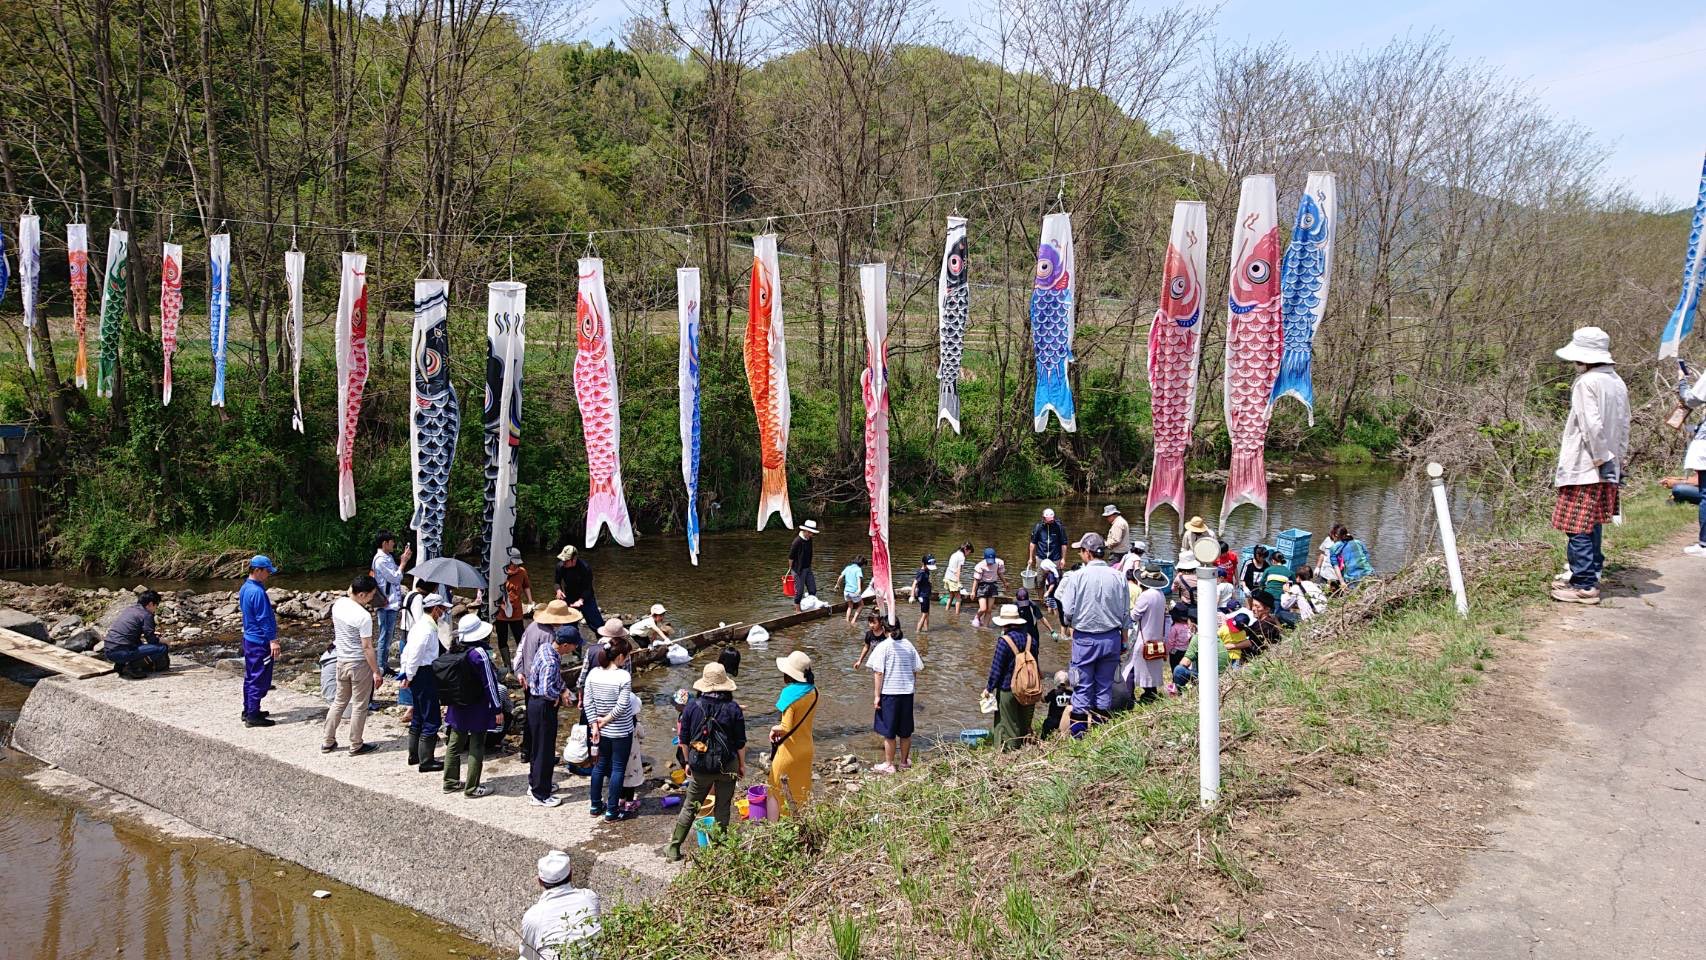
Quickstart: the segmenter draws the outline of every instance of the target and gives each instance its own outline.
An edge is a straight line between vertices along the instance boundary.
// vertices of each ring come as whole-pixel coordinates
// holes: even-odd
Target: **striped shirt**
[[[879,643],[868,660],[869,668],[883,677],[881,694],[888,695],[913,693],[915,689],[915,674],[925,666],[915,646],[908,640],[888,638]]]
[[[588,672],[584,692],[584,704],[588,720],[596,720],[614,715],[602,728],[602,735],[619,738],[631,735],[636,727],[637,703],[632,693],[632,677],[628,670],[619,668],[599,667]]]

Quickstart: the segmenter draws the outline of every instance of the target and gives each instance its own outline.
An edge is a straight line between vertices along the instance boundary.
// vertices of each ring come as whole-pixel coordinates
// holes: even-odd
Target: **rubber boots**
[[[421,763],[418,750],[420,738],[415,732],[411,731],[408,736],[408,765],[415,766]]]
[[[419,772],[427,773],[441,771],[445,768],[443,762],[434,758],[438,740],[437,734],[419,737],[419,761],[418,768]]]

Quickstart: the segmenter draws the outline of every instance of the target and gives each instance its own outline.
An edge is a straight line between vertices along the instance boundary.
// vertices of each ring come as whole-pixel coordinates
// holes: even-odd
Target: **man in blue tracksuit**
[[[261,700],[271,688],[274,662],[281,652],[275,615],[264,585],[277,568],[266,555],[256,555],[250,561],[248,577],[239,590],[239,607],[242,620],[244,661],[245,665],[243,718],[246,727],[267,727],[275,724],[261,707]]]

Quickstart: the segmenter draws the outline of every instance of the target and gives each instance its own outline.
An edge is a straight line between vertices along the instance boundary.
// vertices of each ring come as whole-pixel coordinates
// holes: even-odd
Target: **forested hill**
[[[790,454],[795,498],[829,507],[862,505],[859,263],[889,263],[896,505],[1141,485],[1150,456],[1144,349],[1175,199],[1208,202],[1210,292],[1222,290],[1240,177],[1275,172],[1287,229],[1307,170],[1326,163],[1340,175],[1341,242],[1316,357],[1317,423],[1281,407],[1272,454],[1366,458],[1443,435],[1514,476],[1540,456],[1516,431],[1557,399],[1544,358],[1572,325],[1598,321],[1632,344],[1653,339],[1670,297],[1686,224],[1648,215],[1599,182],[1600,146],[1542,110],[1520,85],[1457,59],[1436,39],[1405,39],[1326,67],[1272,47],[1207,50],[1205,13],[1116,2],[1076,5],[1073,24],[987,17],[1002,32],[941,38],[926,5],[872,0],[798,0],[765,7],[701,0],[631,24],[621,47],[562,42],[561,9],[425,0],[378,9],[358,4],[68,0],[52,8],[7,6],[0,35],[0,222],[15,242],[16,215],[30,205],[42,216],[44,313],[36,372],[24,366],[18,299],[0,301],[10,335],[0,371],[0,413],[38,425],[69,480],[57,526],[61,559],[81,565],[190,571],[262,547],[301,567],[350,561],[376,526],[405,527],[410,508],[406,411],[411,281],[436,272],[452,282],[451,370],[465,419],[453,476],[449,542],[476,534],[484,489],[477,413],[483,389],[485,283],[512,276],[529,284],[519,534],[552,545],[582,526],[586,464],[570,380],[577,257],[605,259],[623,401],[622,442],[630,504],[650,528],[678,524],[684,504],[676,432],[674,269],[701,266],[706,290],[703,498],[722,505],[712,522],[746,522],[757,488],[756,434],[738,349],[754,233],[780,233],[794,419]],[[1071,211],[1079,263],[1078,434],[1033,434],[1027,305],[1042,214]],[[119,390],[112,402],[73,389],[63,226],[80,214],[99,262],[109,225],[129,229],[133,244]],[[358,519],[335,519],[331,329],[339,250],[368,253],[374,358],[357,449]],[[935,430],[936,282],[945,216],[969,218],[973,325],[967,335],[964,436]],[[206,234],[233,234],[234,306],[227,410],[207,408]],[[185,305],[172,406],[160,407],[159,246],[167,237],[186,246]],[[282,259],[293,242],[308,254],[308,326],[301,365],[307,433],[292,432]],[[1196,454],[1209,469],[1225,456],[1219,412],[1223,317],[1208,311]],[[1462,412],[1466,383],[1484,399]]]

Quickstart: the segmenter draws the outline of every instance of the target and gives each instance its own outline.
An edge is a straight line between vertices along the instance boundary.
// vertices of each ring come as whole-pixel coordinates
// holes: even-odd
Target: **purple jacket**
[[[483,644],[468,647],[468,655],[471,662],[477,664],[484,675],[488,703],[483,706],[447,706],[445,724],[453,730],[471,733],[501,730],[501,723],[492,722],[504,705],[495,670]]]

